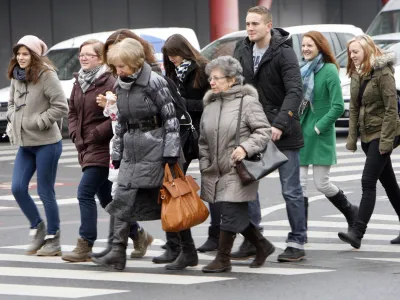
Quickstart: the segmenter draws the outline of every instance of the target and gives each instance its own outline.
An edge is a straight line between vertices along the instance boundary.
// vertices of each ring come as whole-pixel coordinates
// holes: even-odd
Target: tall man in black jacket
[[[278,256],[278,261],[299,261],[305,257],[304,244],[306,237],[305,212],[304,200],[300,183],[299,149],[303,146],[303,138],[298,114],[298,110],[302,97],[302,81],[298,61],[292,46],[292,40],[287,32],[279,28],[272,28],[272,16],[270,11],[262,6],[249,8],[246,19],[246,27],[248,35],[245,39],[237,44],[234,55],[241,63],[246,83],[251,84],[257,88],[259,95],[259,100],[263,107],[272,128],[272,139],[283,153],[288,157],[289,161],[279,168],[279,172],[283,196],[286,202],[286,207],[291,230],[288,235],[287,242],[287,247],[284,252]],[[255,254],[255,250],[251,247],[249,242],[245,240],[237,252],[232,254],[233,259],[245,258]],[[253,222],[261,222],[261,216],[259,200],[249,204],[249,213]]]

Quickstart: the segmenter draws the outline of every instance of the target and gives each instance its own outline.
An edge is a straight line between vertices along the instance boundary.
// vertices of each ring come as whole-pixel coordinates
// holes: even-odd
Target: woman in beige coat
[[[251,222],[248,213],[248,202],[257,200],[258,182],[243,186],[235,168],[235,163],[240,161],[246,157],[251,157],[266,148],[271,135],[271,129],[262,107],[258,100],[258,95],[256,89],[249,85],[243,85],[242,68],[237,60],[229,56],[221,56],[210,62],[206,68],[212,90],[207,92],[203,101],[204,109],[200,125],[199,154],[201,177],[201,198],[209,203],[221,202],[221,216],[220,235],[218,253],[214,261],[203,268],[203,272],[210,273],[226,272],[231,270],[230,255],[236,233],[240,233],[255,245],[257,250],[256,257],[250,266],[254,268],[262,266],[268,256],[274,252],[275,248],[270,242],[266,240]],[[235,138],[240,106],[243,97],[243,104],[240,127],[240,145],[235,148]]]

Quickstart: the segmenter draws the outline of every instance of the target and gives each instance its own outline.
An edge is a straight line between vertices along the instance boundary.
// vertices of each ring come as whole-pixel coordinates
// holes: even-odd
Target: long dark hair
[[[126,38],[131,38],[137,40],[143,47],[145,55],[145,61],[150,64],[158,63],[154,55],[154,51],[152,45],[148,42],[143,39],[139,36],[128,29],[120,29],[110,35],[106,41],[103,48],[103,57],[105,62],[107,62],[107,53],[111,45],[115,44],[120,42]],[[115,68],[111,66],[109,66],[113,69]]]
[[[200,88],[202,84],[206,77],[204,69],[207,63],[207,59],[202,56],[189,42],[185,37],[180,34],[174,34],[169,37],[162,48],[164,67],[166,76],[172,79],[176,82],[177,79],[175,69],[175,65],[169,60],[168,56],[180,56],[185,59],[190,60],[199,67],[195,70],[196,74],[193,86],[195,88]]]
[[[7,75],[9,79],[14,79],[13,71],[16,66],[19,66],[17,59],[17,53],[19,49],[23,46],[28,50],[31,56],[31,61],[29,66],[25,69],[26,75],[26,81],[31,82],[35,84],[37,83],[42,72],[50,70],[56,70],[55,66],[52,63],[47,57],[43,56],[39,56],[34,52],[24,45],[20,44],[13,47],[13,55],[10,61],[8,68]]]

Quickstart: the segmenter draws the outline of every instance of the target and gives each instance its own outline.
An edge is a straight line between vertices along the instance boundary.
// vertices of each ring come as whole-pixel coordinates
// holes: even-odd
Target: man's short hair
[[[271,11],[267,8],[263,6],[256,6],[250,8],[247,13],[255,13],[261,15],[264,19],[265,23],[273,22],[272,21],[272,15]]]

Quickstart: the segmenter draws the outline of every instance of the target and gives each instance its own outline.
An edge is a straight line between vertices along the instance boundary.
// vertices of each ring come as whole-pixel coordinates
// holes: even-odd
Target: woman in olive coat
[[[300,178],[305,202],[306,214],[306,221],[308,216],[308,207],[307,186],[309,165],[313,165],[313,171],[314,183],[318,191],[324,194],[328,199],[346,218],[349,228],[354,222],[357,214],[358,208],[350,203],[343,192],[336,186],[331,183],[329,179],[329,174],[331,166],[337,163],[336,150],[336,143],[335,122],[343,113],[344,109],[344,105],[338,72],[338,67],[332,51],[327,40],[320,32],[314,31],[310,31],[303,36],[302,45],[302,50],[305,61],[301,67],[301,71],[303,82],[303,101],[300,107],[301,124],[303,133],[305,146],[300,151]]]
[[[343,241],[358,249],[374,209],[376,200],[376,186],[378,178],[384,188],[391,204],[400,218],[400,191],[391,161],[392,150],[398,145],[400,131],[397,101],[397,96],[393,65],[395,61],[395,53],[385,53],[378,47],[368,35],[361,35],[350,40],[347,45],[348,57],[347,73],[351,78],[351,94],[349,132],[346,148],[353,152],[357,150],[358,132],[360,135],[361,147],[366,156],[361,182],[362,186],[362,195],[358,217],[353,227],[347,233],[339,232],[339,238]]]

